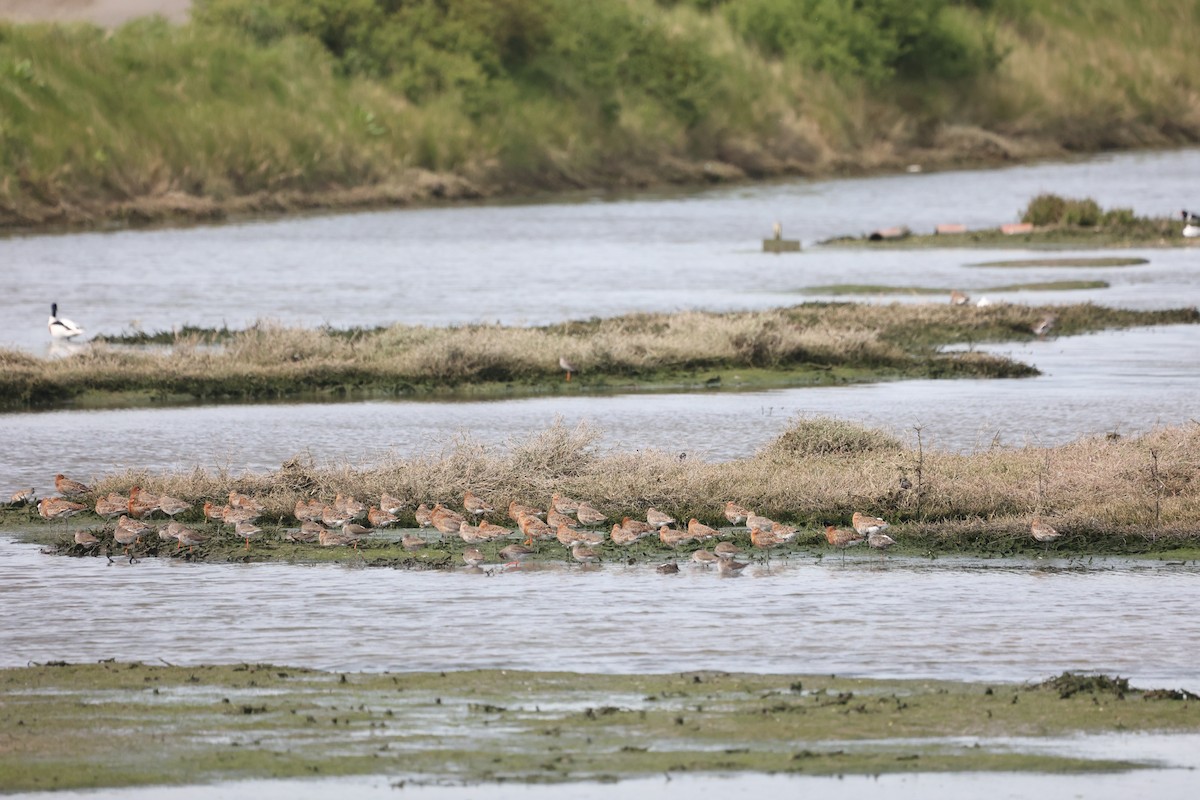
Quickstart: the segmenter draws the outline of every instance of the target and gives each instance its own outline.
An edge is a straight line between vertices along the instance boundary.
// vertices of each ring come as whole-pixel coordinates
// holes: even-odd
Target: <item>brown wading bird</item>
[[[177,537],[180,547],[187,545],[189,553],[193,552],[194,547],[204,545],[210,538],[209,534],[193,530],[182,526],[177,533]]]
[[[555,534],[554,530],[549,527],[549,525],[537,517],[525,514],[521,514],[518,520],[518,525],[521,531],[526,537],[525,545],[531,545],[534,540],[546,540],[554,538]]]
[[[519,523],[521,514],[538,518],[545,516],[546,512],[537,508],[512,501],[509,506],[508,513],[510,519],[515,523]]]
[[[773,526],[775,525],[774,521],[763,516],[751,513],[746,519],[746,527],[751,531],[757,530],[768,531],[772,530]]]
[[[655,529],[670,525],[676,522],[675,518],[652,507],[647,510],[647,523]]]
[[[580,523],[587,527],[593,527],[604,523],[607,519],[604,514],[585,502],[579,502],[576,512],[576,516]]]
[[[535,551],[530,548],[520,544],[511,544],[501,549],[499,552],[500,557],[506,562],[506,566],[511,566],[516,565],[522,562]]]
[[[127,512],[129,499],[116,493],[111,493],[105,497],[96,499],[95,509],[95,513],[99,516],[106,519],[113,519]]]
[[[661,564],[656,567],[656,572],[660,574],[676,574],[680,571],[677,563],[672,561]]]
[[[414,513],[415,520],[420,528],[432,527],[432,512],[426,504],[422,503],[417,508]]]
[[[397,517],[392,513],[382,509],[371,506],[368,511],[367,518],[371,527],[376,528],[385,528],[397,522]]]
[[[715,555],[723,559],[728,559],[733,557],[742,552],[740,548],[730,542],[720,542],[715,546],[713,551]]]
[[[224,524],[224,508],[216,505],[209,501],[206,501],[203,506],[203,511],[206,518],[210,521],[220,524]]]
[[[9,506],[23,506],[33,504],[36,493],[34,487],[18,490],[11,495],[9,502]]]
[[[703,565],[707,567],[717,562],[720,558],[706,549],[700,549],[692,553],[692,561]]]
[[[720,575],[730,577],[738,576],[745,567],[748,566],[749,562],[740,562],[731,558],[727,559],[723,558],[718,563],[718,571]]]
[[[99,544],[99,539],[89,532],[81,530],[77,530],[74,535],[74,540],[76,544],[82,547],[87,551]]]
[[[352,523],[347,523],[342,526],[342,532],[343,536],[348,537],[352,540],[354,549],[357,550],[359,541],[368,537],[372,532],[372,530],[363,526]]]
[[[566,497],[558,493],[553,493],[551,501],[550,508],[562,514],[571,514],[577,512],[581,501],[568,497]]]
[[[566,373],[566,381],[569,382],[571,378],[572,373],[578,372],[574,365],[565,358],[565,356],[560,356],[559,361],[559,365]]]
[[[137,519],[144,519],[158,509],[160,498],[152,494],[143,492],[139,486],[133,486],[130,491],[130,495],[127,506],[127,512],[130,517]]]
[[[190,509],[192,505],[176,498],[165,495],[159,496],[158,509],[172,519],[178,514]]]
[[[715,529],[701,523],[695,518],[690,518],[687,530],[689,535],[694,539],[703,541],[708,539],[717,538],[719,532]]]
[[[149,533],[151,527],[145,523],[122,515],[119,519],[113,535],[116,542],[125,546],[125,552],[129,553],[129,546],[137,544],[141,536]]]
[[[676,548],[682,543],[693,540],[695,537],[686,531],[681,531],[665,526],[659,529],[658,534],[660,541],[665,545],[669,547]]]
[[[1036,324],[1031,328],[1032,332],[1039,338],[1043,338],[1056,326],[1058,319],[1056,315],[1051,314],[1047,314]]]
[[[66,520],[70,517],[88,510],[86,505],[59,498],[43,498],[38,504],[38,511],[40,516],[47,521],[64,520],[64,534],[66,530]]]
[[[245,548],[248,552],[250,540],[259,536],[263,533],[262,529],[256,526],[252,522],[246,521],[240,521],[235,524],[235,533],[245,540]]]
[[[310,543],[318,541],[320,534],[326,530],[320,523],[309,520],[305,520],[301,525],[300,529],[296,531],[289,531],[284,538],[289,541],[301,543]]]
[[[88,486],[78,481],[73,480],[66,477],[62,473],[55,475],[55,486],[57,491],[65,497],[75,497],[89,493],[91,490]]]
[[[1031,534],[1035,540],[1045,544],[1047,551],[1050,542],[1057,540],[1062,535],[1056,529],[1042,521],[1040,515],[1034,517],[1031,524]]]
[[[970,303],[970,299],[968,295],[958,290],[953,290],[950,295],[950,303],[955,306],[964,306]]]
[[[852,517],[852,526],[855,531],[865,536],[868,536],[873,533],[878,533],[890,527],[888,523],[880,518],[866,515],[859,512],[855,512]]]
[[[414,534],[406,534],[402,536],[401,542],[404,549],[408,551],[414,551],[419,550],[425,547],[426,543],[424,539]]]
[[[640,539],[655,533],[658,528],[664,526],[653,526],[648,523],[644,523],[639,520],[635,520],[628,517],[624,517],[621,524],[622,528],[629,533],[633,534],[636,538]]]
[[[324,510],[325,504],[318,500],[311,500],[306,502],[302,499],[297,499],[294,511],[294,515],[299,522],[320,522]]]
[[[844,563],[845,548],[862,543],[865,537],[856,531],[839,529],[831,525],[826,525],[825,534],[828,543],[841,551],[843,563]]]
[[[610,538],[613,543],[618,545],[625,546],[632,544],[640,538],[638,534],[619,524],[614,524],[610,534]]]
[[[551,507],[546,514],[546,523],[552,528],[556,530],[559,526],[564,525],[573,528],[577,528],[580,524],[576,519],[571,517],[564,513],[560,512],[555,508]]]
[[[574,545],[571,549],[571,554],[575,560],[582,564],[591,564],[599,562],[599,554],[597,551],[587,547],[580,543]]]
[[[894,539],[888,535],[883,533],[876,532],[868,535],[867,542],[870,547],[879,550],[882,558],[886,550],[896,543]]]
[[[440,503],[435,505],[431,512],[431,520],[434,528],[443,534],[449,534],[458,533],[460,527],[465,521],[463,517],[456,512],[444,508]]]
[[[464,510],[468,513],[478,517],[494,512],[494,507],[469,490],[465,492],[463,503]]]
[[[465,563],[471,567],[477,567],[486,560],[483,554],[478,548],[469,548],[463,552],[462,557]]]
[[[724,515],[731,525],[740,525],[746,521],[753,513],[749,510],[731,501],[728,501],[725,508]]]
[[[380,499],[380,508],[385,511],[394,515],[398,515],[404,507],[404,503],[396,497],[387,492],[383,492]]]

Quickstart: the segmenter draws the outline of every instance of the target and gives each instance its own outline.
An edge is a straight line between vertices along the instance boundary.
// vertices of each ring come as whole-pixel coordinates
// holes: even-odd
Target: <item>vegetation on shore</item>
[[[864,284],[833,284],[807,287],[800,291],[808,295],[836,296],[851,295],[909,295],[913,296],[930,295],[950,295],[952,288]],[[1106,281],[1094,280],[1064,280],[1054,281],[1010,284],[987,287],[972,290],[978,292],[1066,291],[1085,290],[1109,288],[1110,284]],[[1012,266],[1014,262],[996,262],[991,264],[980,264],[974,266]]]
[[[1000,227],[953,233],[908,234],[899,237],[872,239],[871,235],[838,237],[821,243],[828,245],[856,245],[873,247],[926,248],[930,247],[1047,248],[1083,247],[1094,248],[1163,247],[1192,247],[1199,240],[1182,238],[1183,222],[1177,218],[1159,218],[1139,217],[1131,209],[1119,208],[1103,211],[1093,199],[1070,199],[1051,194],[1042,194],[1031,199],[1021,215],[1021,221],[1033,227],[1027,231],[1007,232]],[[1148,262],[1140,258],[1078,258],[1074,259],[1043,259],[1027,262],[1031,266],[1129,266]],[[985,264],[980,266],[1024,266],[1023,262]]]
[[[204,527],[202,504],[207,500],[222,506],[232,490],[254,497],[265,510],[257,523],[272,535],[245,548],[228,526],[192,554],[149,534],[138,548],[139,555],[216,560],[283,560],[312,561],[352,559],[374,565],[413,568],[461,567],[464,544],[457,536],[421,531],[427,545],[415,552],[404,551],[398,538],[418,526],[413,512],[419,503],[459,509],[467,489],[486,499],[497,510],[484,519],[515,528],[505,512],[512,501],[545,509],[554,493],[585,499],[607,517],[602,533],[626,516],[643,521],[650,506],[685,523],[691,518],[722,529],[722,535],[760,559],[744,527],[731,528],[724,517],[725,503],[731,500],[771,519],[800,529],[793,541],[772,550],[773,555],[828,555],[824,525],[847,525],[856,510],[889,520],[897,554],[967,553],[994,556],[1033,555],[1153,554],[1188,559],[1200,557],[1200,486],[1192,478],[1200,457],[1200,425],[1160,429],[1138,438],[1097,437],[1054,447],[1006,448],[994,444],[971,454],[940,452],[919,437],[914,447],[887,433],[836,420],[799,418],[763,451],[735,461],[717,462],[659,452],[603,453],[594,428],[556,426],[500,449],[461,439],[443,452],[367,465],[318,465],[299,455],[266,475],[194,470],[153,474],[142,470],[88,478],[93,488],[85,503],[112,492],[127,494],[133,485],[195,504],[177,519]],[[338,494],[376,505],[385,491],[402,502],[397,529],[382,530],[359,543],[357,550],[282,542],[283,531],[298,525],[293,513],[297,500],[316,498],[331,505]],[[98,527],[92,514],[43,525],[31,509],[4,512],[0,527],[27,532],[73,556],[98,555],[75,545],[68,533],[74,527]],[[603,561],[682,559],[712,542],[669,547],[651,536],[627,547],[607,540],[599,547]],[[1039,514],[1063,535],[1049,547],[1031,539],[1030,520]],[[557,541],[537,543],[533,560],[563,561],[566,553]],[[500,564],[503,539],[480,547],[490,564]],[[121,552],[106,532],[102,538],[115,556]]]
[[[773,310],[729,313],[636,314],[530,328],[477,325],[448,328],[394,326],[373,330],[287,329],[265,324],[243,331],[194,332],[162,337],[135,336],[128,342],[171,342],[167,348],[137,348],[93,343],[69,358],[46,360],[15,351],[0,351],[0,408],[30,408],[70,404],[274,399],[328,396],[508,396],[541,392],[620,391],[820,385],[911,377],[1020,377],[1036,374],[1036,369],[1004,357],[976,352],[941,353],[942,345],[1032,339],[1031,327],[1050,312],[1058,317],[1056,332],[1066,335],[1109,328],[1200,321],[1197,310],[1130,311],[1085,304],[1047,308],[1000,304],[979,309],[896,303],[887,307],[814,303]],[[558,362],[563,357],[577,368],[569,383]]]
[[[305,208],[411,203],[560,189],[731,180],[789,174],[832,174],[892,168],[990,163],[1119,147],[1160,146],[1200,141],[1193,44],[1200,24],[1189,4],[1114,0],[1100,8],[1086,2],[939,0],[827,3],[816,0],[475,0],[465,3],[283,0],[197,0],[188,25],[143,18],[109,32],[89,25],[0,25],[0,228],[122,224],[168,219],[218,219],[231,215]]]
[[[1147,766],[1114,755],[1106,759],[1054,755],[1010,746],[1012,737],[1037,737],[1047,741],[1083,734],[1141,731],[1192,733],[1200,729],[1200,705],[1193,694],[1173,689],[1138,690],[1119,677],[1067,674],[1024,685],[706,672],[653,675],[613,675],[491,670],[431,673],[343,674],[269,665],[171,666],[105,662],[85,665],[55,664],[0,670],[0,723],[9,735],[0,755],[0,784],[10,791],[39,791],[252,779],[387,773],[415,783],[500,781],[559,782],[695,773],[763,772],[820,775],[963,771],[1079,772],[1125,770]],[[970,737],[972,744],[946,745],[946,737]]]

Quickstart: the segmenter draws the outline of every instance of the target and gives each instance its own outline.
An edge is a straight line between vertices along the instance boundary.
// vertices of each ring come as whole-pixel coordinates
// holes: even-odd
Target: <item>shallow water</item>
[[[965,452],[1000,445],[1057,444],[1086,435],[1142,432],[1161,424],[1184,424],[1195,417],[1200,375],[1195,363],[1200,327],[1172,326],[981,348],[1005,353],[1043,369],[1042,377],[1017,380],[911,381],[855,386],[735,393],[558,396],[489,402],[378,402],[327,404],[236,405],[135,410],[38,412],[0,415],[0,440],[6,443],[7,457],[0,460],[0,487],[34,486],[50,494],[57,471],[85,479],[126,469],[177,470],[225,468],[235,473],[271,470],[298,453],[309,454],[319,463],[370,464],[390,458],[438,452],[462,437],[499,447],[561,421],[570,425],[586,421],[602,430],[602,446],[623,450],[653,449],[720,460],[748,457],[777,436],[797,414],[835,416],[890,430],[909,443],[915,443],[914,427],[920,425],[925,446]]]
[[[748,185],[688,193],[578,197],[541,204],[487,205],[306,217],[223,226],[0,239],[7,291],[0,297],[0,344],[43,352],[48,338],[45,326],[50,303],[92,333],[130,329],[169,330],[185,324],[242,327],[261,317],[302,325],[444,324],[489,321],[524,324],[651,310],[760,308],[798,302],[800,287],[850,282],[955,287],[971,291],[994,285],[1067,278],[1111,280],[1113,289],[1082,292],[1003,295],[1025,303],[1093,299],[1114,305],[1157,307],[1200,301],[1196,250],[1132,250],[1152,260],[1147,266],[1112,269],[967,269],[964,264],[1020,256],[1012,251],[887,251],[812,249],[797,255],[764,255],[759,242],[781,220],[785,235],[815,241],[901,223],[923,232],[944,221],[983,227],[1015,220],[1031,196],[1044,191],[1096,198],[1103,206],[1132,206],[1138,213],[1174,216],[1194,193],[1194,177],[1200,170],[1200,150],[1108,156],[1069,164],[1038,164],[1007,169]]]
[[[1076,670],[1118,673],[1140,686],[1200,688],[1200,618],[1168,610],[1195,592],[1200,566],[1110,559],[1093,561],[873,558],[867,553],[841,559],[794,558],[751,567],[738,579],[689,565],[677,576],[658,575],[652,565],[605,564],[595,571],[563,566],[505,572],[415,572],[330,565],[248,564],[191,564],[172,560],[116,561],[43,555],[36,546],[4,542],[0,550],[0,667],[52,660],[89,661],[111,657],[178,664],[264,662],[337,670],[548,669],[629,673],[701,669],[1022,682]]]

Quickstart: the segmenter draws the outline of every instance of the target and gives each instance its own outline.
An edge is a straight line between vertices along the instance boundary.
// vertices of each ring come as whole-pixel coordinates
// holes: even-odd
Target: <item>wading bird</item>
[[[48,330],[53,339],[71,339],[84,333],[84,329],[69,319],[57,317],[57,304],[52,302],[51,313],[48,322]]]

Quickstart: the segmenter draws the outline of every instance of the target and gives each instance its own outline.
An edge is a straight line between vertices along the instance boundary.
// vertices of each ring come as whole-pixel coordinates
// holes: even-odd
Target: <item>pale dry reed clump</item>
[[[406,520],[418,503],[442,502],[456,508],[468,489],[488,498],[501,517],[510,500],[545,508],[554,492],[585,498],[615,521],[626,515],[639,519],[651,505],[677,517],[721,524],[724,502],[732,499],[776,520],[810,526],[814,541],[822,523],[848,519],[853,511],[869,510],[906,529],[908,536],[928,536],[932,541],[991,536],[1016,538],[1025,534],[1033,514],[1053,518],[1059,529],[1097,535],[1192,537],[1200,525],[1200,425],[1161,428],[1138,438],[1094,437],[1055,447],[993,448],[967,455],[906,446],[891,434],[836,420],[803,418],[795,420],[772,444],[744,458],[720,463],[658,451],[603,452],[598,428],[560,424],[497,448],[462,437],[438,452],[366,465],[317,466],[310,457],[297,456],[270,474],[235,474],[229,470],[155,474],[137,470],[99,480],[95,492],[125,491],[132,485],[197,502],[222,499],[233,489],[260,497],[269,516],[288,522],[296,499],[315,497],[331,500],[338,492],[374,503],[385,490],[407,502]]]

